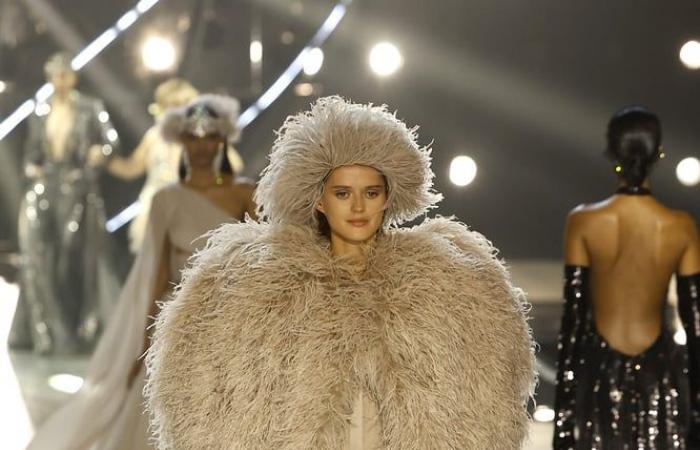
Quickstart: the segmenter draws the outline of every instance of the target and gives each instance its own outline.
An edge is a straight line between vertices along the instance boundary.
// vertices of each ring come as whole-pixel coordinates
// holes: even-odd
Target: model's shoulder
[[[601,217],[612,213],[612,197],[604,200],[596,202],[580,204],[568,212],[567,219],[568,228],[578,228],[585,227],[590,223],[597,221]]]
[[[78,106],[87,109],[104,110],[104,105],[103,101],[95,97],[90,96],[80,92],[75,92],[75,101]]]
[[[182,192],[182,189],[185,189],[179,181],[175,181],[164,186],[158,189],[152,198],[152,203],[172,202],[177,200]]]
[[[671,210],[674,222],[676,222],[679,228],[690,237],[696,237],[698,233],[697,225],[695,220],[693,216],[689,213],[685,211],[681,210]]]
[[[230,189],[233,193],[240,194],[251,195],[255,189],[256,185],[254,181],[247,178],[243,178],[239,179],[236,179],[234,183],[230,185]]]

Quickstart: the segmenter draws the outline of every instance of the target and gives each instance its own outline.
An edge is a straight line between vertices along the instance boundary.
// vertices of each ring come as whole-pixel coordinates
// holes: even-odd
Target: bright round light
[[[393,74],[403,65],[403,58],[399,50],[394,44],[387,42],[377,43],[371,50],[369,57],[369,63],[372,70],[379,76],[388,76]]]
[[[538,422],[552,422],[555,417],[555,411],[549,407],[545,405],[539,405],[536,409],[533,414],[533,418]]]
[[[174,67],[176,59],[176,50],[172,41],[164,37],[152,36],[146,39],[142,46],[141,50],[142,62],[147,69],[156,72],[168,71]]]
[[[453,159],[450,166],[449,176],[452,183],[458,186],[466,186],[473,182],[477,173],[477,166],[474,160],[467,156],[458,156]]]
[[[676,168],[676,174],[679,181],[686,186],[692,186],[698,184],[700,181],[700,160],[694,157],[687,157],[679,162]]]
[[[700,42],[692,40],[684,44],[681,48],[679,55],[682,62],[687,68],[695,70],[696,69],[700,69]]]
[[[311,96],[314,92],[314,88],[313,84],[309,83],[300,83],[295,86],[294,90],[296,95],[299,96],[304,97]]]
[[[673,340],[679,345],[686,345],[687,341],[687,336],[684,329],[683,328],[679,328],[674,334],[673,336]]]
[[[77,376],[69,374],[57,374],[50,377],[48,381],[49,385],[54,389],[61,392],[70,393],[74,393],[78,391],[81,387],[83,383],[83,379]]]
[[[251,62],[256,64],[262,62],[263,51],[263,47],[262,42],[258,40],[255,40],[250,43],[250,58]]]
[[[309,51],[304,59],[303,66],[304,73],[308,76],[312,76],[318,73],[323,65],[324,57],[324,52],[320,48],[316,47]]]

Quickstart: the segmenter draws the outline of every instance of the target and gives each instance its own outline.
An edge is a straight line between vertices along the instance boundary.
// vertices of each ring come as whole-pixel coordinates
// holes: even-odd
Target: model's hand
[[[140,359],[136,359],[138,360],[135,360],[129,373],[127,377],[127,389],[130,389],[132,386],[134,381],[140,372],[143,364],[143,361]]]
[[[90,148],[88,152],[87,159],[88,166],[93,167],[97,167],[102,165],[106,159],[104,154],[99,146],[95,145]]]

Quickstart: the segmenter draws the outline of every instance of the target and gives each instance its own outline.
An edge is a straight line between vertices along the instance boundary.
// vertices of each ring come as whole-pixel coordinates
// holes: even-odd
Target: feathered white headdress
[[[186,132],[202,137],[209,134],[218,134],[227,138],[228,142],[235,142],[241,132],[236,123],[238,119],[240,107],[238,100],[232,97],[212,94],[204,94],[197,97],[186,106],[172,109],[166,112],[160,122],[161,133],[165,139],[173,141],[178,140],[181,135]]]
[[[316,100],[310,111],[288,117],[280,129],[271,153],[269,166],[264,170],[255,195],[260,215],[275,223],[288,223],[314,227],[318,227],[315,206],[322,194],[324,181],[333,169],[348,165],[363,165],[375,168],[387,178],[389,194],[384,219],[385,225],[397,225],[415,218],[424,213],[442,199],[441,195],[433,191],[430,148],[417,145],[416,128],[410,128],[388,111],[386,105],[376,106],[350,103],[337,95]]]

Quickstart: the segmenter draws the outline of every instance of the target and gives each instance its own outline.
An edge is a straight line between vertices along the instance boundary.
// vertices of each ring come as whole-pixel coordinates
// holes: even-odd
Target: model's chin
[[[368,226],[361,228],[354,228],[346,229],[342,230],[342,233],[336,233],[345,241],[357,245],[364,244],[372,240],[376,234],[377,230]]]

